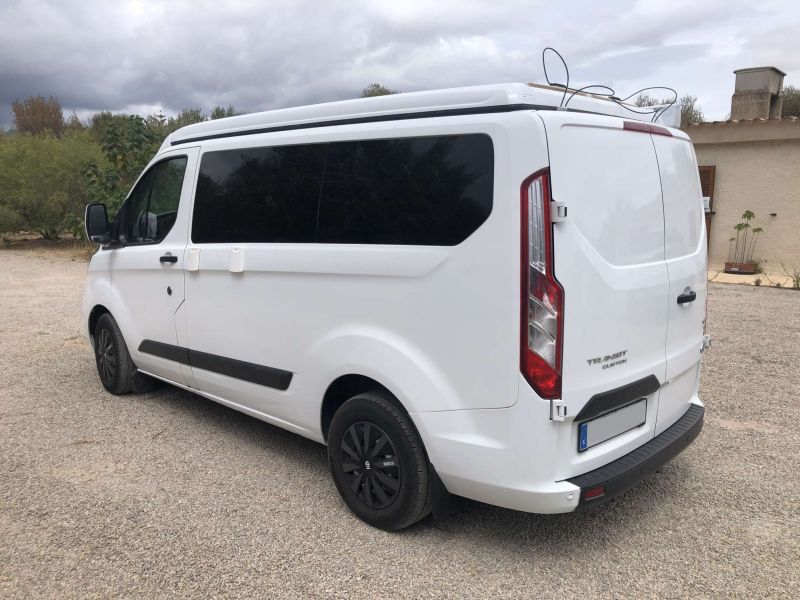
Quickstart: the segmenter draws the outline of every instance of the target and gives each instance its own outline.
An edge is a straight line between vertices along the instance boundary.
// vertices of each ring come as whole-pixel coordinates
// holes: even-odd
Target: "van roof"
[[[406,93],[317,104],[255,113],[203,122],[184,127],[170,134],[161,148],[202,140],[275,131],[310,128],[330,125],[466,114],[505,112],[520,110],[557,110],[565,94],[563,88],[535,84],[511,83]],[[637,114],[603,97],[579,92],[569,102],[568,110],[592,113],[650,121],[652,114]],[[675,104],[660,116],[658,122],[673,126]]]

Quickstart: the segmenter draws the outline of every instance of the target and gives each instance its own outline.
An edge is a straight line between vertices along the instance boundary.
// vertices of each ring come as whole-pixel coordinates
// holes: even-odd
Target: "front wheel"
[[[422,443],[409,418],[385,396],[375,391],[358,395],[345,402],[334,415],[328,435],[328,456],[335,484],[344,501],[357,516],[369,524],[385,530],[398,530],[409,526],[423,518],[430,512],[428,463]]]
[[[108,312],[99,317],[95,328],[94,337],[95,354],[97,370],[104,387],[113,394],[119,395],[132,391],[135,368],[120,330],[115,320]]]

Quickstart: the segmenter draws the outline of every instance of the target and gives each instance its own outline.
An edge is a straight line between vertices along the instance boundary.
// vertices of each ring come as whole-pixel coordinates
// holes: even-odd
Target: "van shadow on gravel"
[[[548,552],[557,551],[565,557],[580,549],[584,551],[625,542],[636,530],[647,526],[658,513],[672,513],[687,492],[685,482],[693,477],[691,462],[679,457],[626,493],[604,505],[571,513],[548,515],[533,514],[501,508],[466,499],[461,500],[458,511],[444,519],[429,517],[406,530],[393,534],[409,538],[432,537],[472,544],[488,544],[507,551],[509,545],[535,552],[546,547]],[[225,457],[226,447],[245,452],[256,461],[264,461],[264,477],[270,478],[270,459],[278,457],[293,464],[291,471],[311,476],[305,481],[318,489],[309,490],[309,494],[334,496],[336,503],[331,506],[331,516],[351,517],[348,508],[340,502],[329,475],[326,448],[320,444],[187,391],[165,384],[161,384],[149,394],[131,397],[157,410],[167,410],[176,416],[166,432],[161,428],[152,438],[159,438],[169,435],[184,437],[187,444],[197,432],[193,424],[199,424],[203,430],[212,431],[223,447],[217,449],[222,468],[234,466],[224,464],[234,456]],[[182,433],[182,426],[191,430]]]

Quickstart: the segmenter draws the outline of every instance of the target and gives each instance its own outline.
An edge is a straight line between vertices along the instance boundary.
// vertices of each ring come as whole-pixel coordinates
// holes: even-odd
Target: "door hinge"
[[[705,334],[704,333],[700,351],[703,352],[707,349],[711,347],[711,336],[707,334]]]
[[[564,421],[567,415],[567,407],[565,402],[561,399],[552,399],[550,402],[551,409],[550,414],[550,419],[553,421]]]
[[[551,219],[553,223],[559,222],[564,222],[567,218],[567,206],[565,202],[559,202],[553,201],[550,206],[551,210]]]

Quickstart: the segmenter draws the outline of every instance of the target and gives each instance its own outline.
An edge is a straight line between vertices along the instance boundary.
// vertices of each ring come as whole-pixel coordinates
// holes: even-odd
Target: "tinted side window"
[[[187,157],[178,157],[157,163],[142,177],[126,202],[126,205],[122,212],[121,234],[125,243],[157,243],[164,239],[175,223],[180,200],[180,195],[187,162]]]
[[[318,144],[211,152],[205,153],[202,158],[195,202],[191,239],[196,243],[233,242],[314,242],[320,189],[320,181],[326,149],[325,145]]]
[[[493,145],[489,136],[481,134],[330,143],[326,164],[319,214],[318,242],[326,243],[394,244],[415,245],[455,245],[463,241],[487,219],[491,211],[493,190]]]

